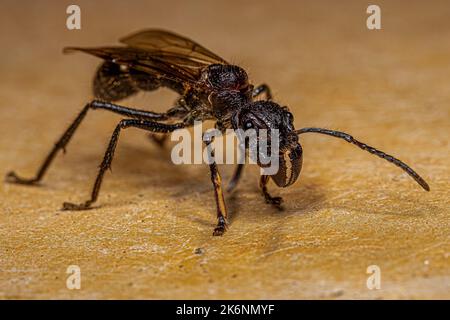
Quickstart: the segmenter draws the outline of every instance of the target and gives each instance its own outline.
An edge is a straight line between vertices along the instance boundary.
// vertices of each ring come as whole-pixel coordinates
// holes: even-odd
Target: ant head
[[[241,129],[245,132],[251,129],[255,130],[259,140],[261,136],[259,133],[261,129],[265,129],[268,137],[267,142],[268,151],[272,153],[272,149],[273,138],[278,139],[278,152],[277,156],[278,164],[278,169],[276,173],[268,174],[279,187],[286,187],[294,183],[297,179],[300,173],[302,165],[302,149],[298,141],[298,137],[293,124],[293,117],[287,107],[283,107],[271,101],[255,101],[240,109],[236,112],[232,118],[232,125],[235,130]],[[262,167],[269,167],[271,163],[263,165],[259,158],[256,162]]]

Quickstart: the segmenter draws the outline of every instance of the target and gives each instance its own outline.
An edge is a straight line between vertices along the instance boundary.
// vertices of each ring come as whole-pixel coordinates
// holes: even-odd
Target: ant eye
[[[250,129],[254,127],[253,122],[250,120],[246,120],[248,121],[245,121],[244,125],[244,129]]]

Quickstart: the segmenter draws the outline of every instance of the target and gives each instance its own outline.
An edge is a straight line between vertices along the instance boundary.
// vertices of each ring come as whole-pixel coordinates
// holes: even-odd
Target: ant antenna
[[[348,142],[353,144],[360,148],[369,152],[377,156],[390,162],[404,170],[407,173],[426,191],[430,191],[430,188],[426,181],[416,173],[413,169],[403,162],[396,158],[372,147],[355,139],[350,135],[346,133],[338,131],[320,128],[315,128],[312,127],[308,128],[304,128],[294,131],[299,135],[305,133],[318,133],[328,135],[339,138],[343,139]]]

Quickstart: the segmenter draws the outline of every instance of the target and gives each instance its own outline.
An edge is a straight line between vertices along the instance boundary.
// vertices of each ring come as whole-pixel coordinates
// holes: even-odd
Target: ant
[[[120,40],[126,46],[114,46],[90,48],[71,47],[63,49],[65,53],[79,51],[96,56],[104,60],[96,72],[93,83],[93,90],[96,99],[86,105],[57,142],[39,169],[35,177],[28,179],[21,178],[13,172],[7,173],[7,181],[22,184],[35,184],[41,180],[58,152],[65,149],[71,138],[89,110],[103,109],[123,116],[113,132],[95,181],[90,199],[79,204],[64,202],[63,210],[88,210],[98,197],[105,172],[110,168],[120,133],[126,128],[137,128],[155,133],[167,134],[176,130],[192,126],[195,121],[214,120],[217,129],[223,132],[227,129],[278,129],[280,134],[279,159],[279,170],[273,175],[261,175],[259,185],[266,202],[280,208],[283,198],[271,196],[266,186],[271,179],[278,187],[288,187],[296,181],[302,168],[303,151],[297,136],[306,133],[319,133],[339,138],[390,162],[404,170],[426,191],[430,190],[428,184],[410,167],[398,159],[357,140],[347,133],[320,128],[306,128],[295,130],[292,115],[287,108],[273,102],[270,88],[265,84],[255,87],[249,83],[247,72],[238,66],[230,64],[223,59],[197,43],[187,38],[165,30],[149,29],[131,35]],[[165,112],[160,113],[126,107],[113,103],[141,91],[152,91],[162,87],[166,87],[176,92],[180,96],[172,107]],[[221,177],[215,162],[209,164],[217,208],[218,223],[212,235],[219,236],[227,230],[227,211],[224,199]],[[236,187],[241,175],[244,164],[239,164],[228,186],[229,192]],[[254,100],[262,94],[266,94],[266,100]],[[207,147],[212,143],[212,139],[203,139]],[[165,139],[154,139],[161,145]]]

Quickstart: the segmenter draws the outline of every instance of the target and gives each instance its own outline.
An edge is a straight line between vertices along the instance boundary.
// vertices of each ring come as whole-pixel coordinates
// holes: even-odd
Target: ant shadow
[[[127,179],[133,188],[145,190],[156,185],[168,191],[167,197],[179,200],[191,194],[198,194],[207,206],[200,210],[210,210],[213,218],[207,220],[199,218],[195,218],[196,222],[212,228],[216,222],[214,218],[216,207],[209,169],[206,164],[196,165],[174,165],[171,159],[170,146],[161,147],[154,144],[149,139],[148,146],[130,144],[125,142],[118,146],[112,166],[118,174]],[[266,203],[258,187],[258,175],[255,169],[250,170],[250,166],[246,166],[240,184],[231,192],[225,192],[226,204],[228,209],[230,226],[244,212],[246,220],[261,220],[261,215],[276,216],[287,216],[307,213],[320,209],[320,204],[324,202],[325,196],[325,189],[308,179],[300,179],[298,187],[282,189],[276,187],[272,182],[269,186],[272,195],[281,195],[285,201],[281,210],[271,205]],[[98,155],[90,154],[84,156],[76,162],[76,166],[82,167],[89,166],[101,160]],[[223,186],[224,191],[236,165],[223,165],[219,168],[224,182]],[[192,216],[183,214],[179,217],[192,220]],[[258,212],[254,211],[256,205]]]
[[[164,188],[176,186],[183,187],[189,187],[189,190],[197,190],[200,185],[201,178],[205,174],[201,174],[200,170],[187,170],[185,165],[176,165],[172,163],[169,147],[160,147],[154,144],[149,139],[148,146],[136,146],[125,142],[118,146],[112,163],[112,167],[122,179],[124,176],[130,183],[137,187],[145,189],[146,187],[158,185]],[[88,155],[84,155],[81,160],[77,162],[77,166],[83,167],[87,166],[91,168],[93,163],[100,163],[101,159],[98,154],[92,154]],[[145,179],[141,179],[142,176],[149,177]]]
[[[301,176],[295,184],[286,188],[279,188],[273,183],[268,184],[270,195],[276,196],[280,196],[283,198],[283,202],[281,210],[269,204],[266,204],[266,208],[271,208],[270,212],[274,212],[275,214],[280,213],[284,215],[291,215],[308,213],[309,211],[317,209],[326,199],[326,188],[322,185],[313,181],[306,177]],[[265,202],[260,190],[255,186],[252,191],[259,196],[263,202]]]

